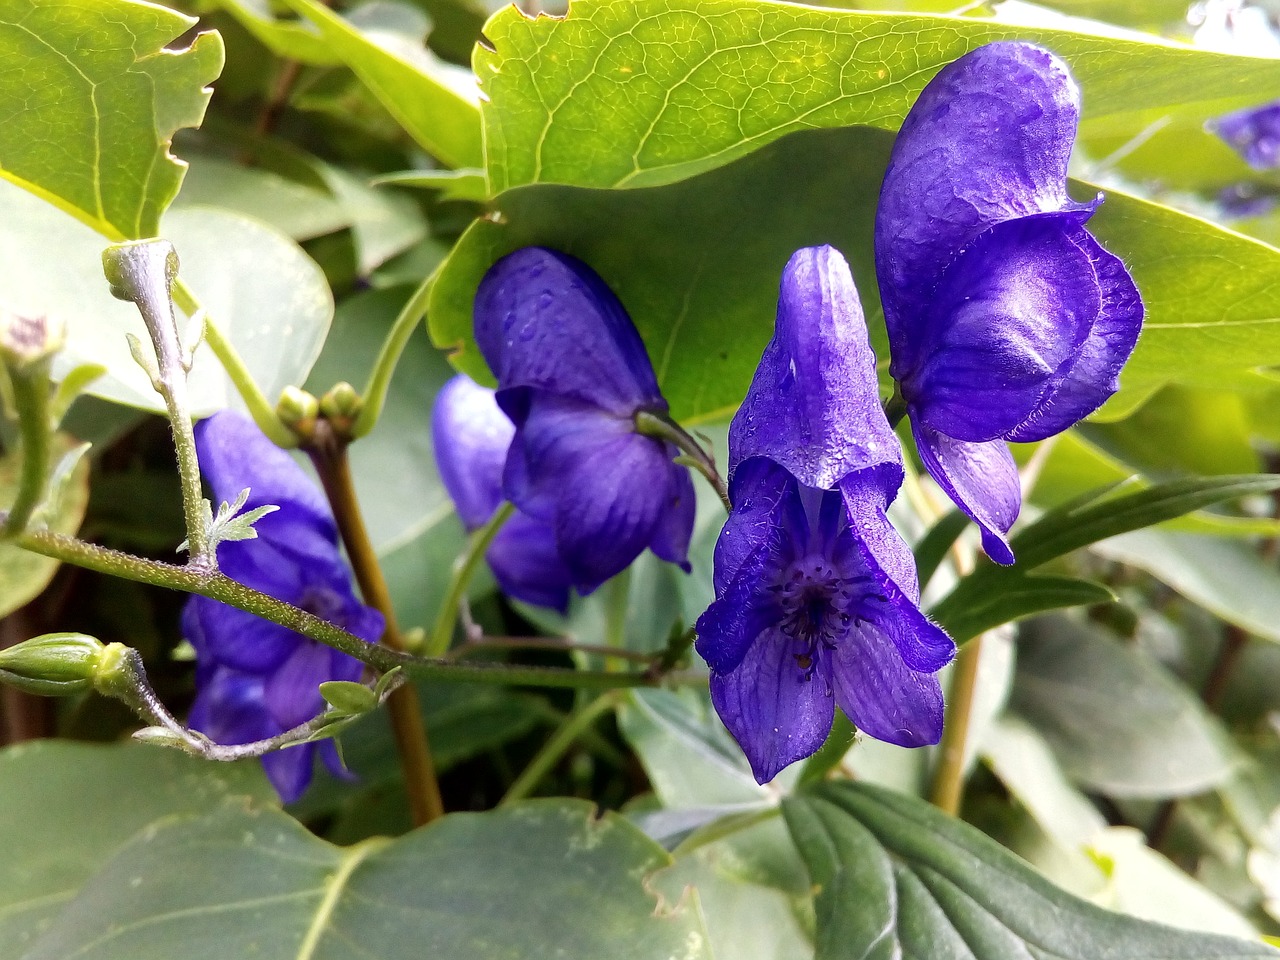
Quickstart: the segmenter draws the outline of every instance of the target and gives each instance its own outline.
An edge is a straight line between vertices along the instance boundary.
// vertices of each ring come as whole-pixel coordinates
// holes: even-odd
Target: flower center
[[[783,613],[778,627],[794,646],[792,656],[805,681],[812,679],[822,653],[833,649],[850,628],[868,620],[867,602],[886,600],[872,589],[872,577],[865,575],[845,576],[828,560],[820,556],[808,556],[791,564],[774,587]]]

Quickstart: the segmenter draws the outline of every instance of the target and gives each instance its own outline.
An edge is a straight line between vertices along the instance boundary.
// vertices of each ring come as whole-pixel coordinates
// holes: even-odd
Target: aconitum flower
[[[1230,146],[1238,152],[1251,167],[1258,170],[1280,169],[1280,99],[1267,104],[1230,113],[1209,122],[1208,127]]]
[[[1028,43],[1002,42],[980,47],[944,68],[926,87],[910,111],[895,144],[882,187],[875,229],[876,262],[891,350],[891,372],[906,405],[921,460],[943,489],[981,528],[985,551],[1002,564],[1014,560],[1005,536],[1021,508],[1019,477],[1005,441],[1036,441],[1063,431],[1099,407],[1118,387],[1118,373],[1135,346],[1144,313],[1140,296],[1121,260],[1104,250],[1084,226],[1099,201],[1076,203],[1067,194],[1067,167],[1079,117],[1079,92],[1063,63],[1050,52]]]
[[[484,525],[503,501],[502,472],[516,428],[498,406],[493,391],[475,384],[469,377],[461,374],[450,380],[437,395],[432,418],[432,437],[439,473],[465,527],[470,531]],[[484,554],[503,592],[516,599],[566,612],[572,578],[557,551],[554,527],[517,511],[505,522]]]
[[[814,753],[829,732],[837,704],[865,734],[906,747],[938,742],[943,724],[943,699],[935,672],[954,655],[952,640],[918,611],[918,586],[912,554],[884,514],[903,480],[901,450],[879,403],[875,365],[858,296],[845,260],[830,246],[798,250],[784,269],[775,331],[729,433],[731,513],[716,546],[714,578],[717,599],[697,621],[697,649],[711,667],[711,696],[717,712],[746,753],[758,782],[765,783],[791,762]]]
[[[688,470],[672,462],[678,452],[672,444],[637,432],[636,417],[641,411],[663,416],[668,411],[640,337],[619,300],[589,267],[568,255],[531,246],[512,253],[489,268],[475,299],[475,334],[478,345],[498,381],[497,402],[517,428],[504,466],[503,493],[519,510],[554,527],[557,547],[579,591],[586,594],[627,567],[647,546],[660,558],[685,567],[696,505]]]
[[[255,522],[256,539],[222,542],[216,547],[220,570],[232,579],[301,608],[372,643],[382,635],[383,615],[361,603],[353,594],[350,575],[338,551],[336,525],[325,498],[297,464],[241,414],[224,410],[195,426],[197,454],[214,503],[234,501],[244,488],[251,490],[245,510],[272,503],[280,508]],[[189,716],[190,725],[221,743],[240,744],[270,737],[312,719],[326,707],[317,687],[328,680],[358,681],[363,668],[359,661],[276,624],[208,598],[193,595],[183,611],[183,630],[197,653],[197,695]],[[309,784],[316,752],[336,774],[342,770],[334,744],[328,741],[273,752],[261,758],[268,778],[286,803],[297,799]]]

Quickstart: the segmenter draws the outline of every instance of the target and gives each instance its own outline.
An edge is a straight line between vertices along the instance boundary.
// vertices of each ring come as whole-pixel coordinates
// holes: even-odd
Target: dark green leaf
[[[8,956],[19,956],[81,886],[120,846],[153,821],[177,814],[189,815],[204,812],[231,796],[250,796],[266,804],[275,797],[256,761],[219,765],[188,757],[176,751],[131,744],[106,746],[56,741],[41,741],[0,751],[0,845],[6,853],[0,860],[0,939]]]
[[[29,953],[26,960],[152,960],[248,957],[347,960],[362,957],[450,960],[498,960],[544,954],[565,960],[709,958],[702,921],[691,902],[666,902],[646,886],[651,874],[672,862],[665,853],[616,814],[599,817],[588,802],[534,801],[487,814],[455,814],[395,841],[377,839],[340,849],[312,836],[294,820],[278,812],[228,808],[209,816],[159,825],[121,851],[82,891]]]
[[[1086,788],[1114,796],[1165,797],[1199,793],[1224,781],[1236,762],[1228,741],[1196,696],[1141,650],[1118,643],[1093,625],[1082,625],[1058,615],[1024,625],[1019,635],[1017,669],[1009,707],[1032,724],[1048,741],[1070,779]]]
[[[1259,960],[1279,955],[1263,944],[1165,927],[1106,911],[1063,892],[989,837],[916,798],[864,784],[828,783],[783,801],[787,822],[817,887],[818,959],[919,957],[994,960],[1035,957],[1074,960]]]

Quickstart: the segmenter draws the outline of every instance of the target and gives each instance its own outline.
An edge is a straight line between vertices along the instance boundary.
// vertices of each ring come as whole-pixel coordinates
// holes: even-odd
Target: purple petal
[[[188,721],[190,726],[222,744],[242,744],[275,735],[281,731],[265,706],[263,679],[259,676],[220,666],[208,667],[202,665],[199,689],[190,711]]]
[[[503,466],[516,428],[498,406],[493,390],[479,386],[464,375],[457,375],[444,385],[435,401],[432,417],[432,441],[440,477],[464,525],[469,529],[476,529],[487,521],[503,500],[502,483]]]
[[[1072,202],[1066,192],[1066,173],[1079,115],[1079,92],[1064,63],[1046,50],[1023,42],[999,42],[980,47],[943,68],[925,88],[907,116],[896,141],[882,187],[875,227],[876,266],[893,354],[891,372],[895,378],[918,367],[929,346],[917,337],[944,271],[958,253],[995,223],[1031,214],[1084,208]]]
[[[503,593],[517,600],[566,612],[573,578],[559,554],[553,526],[517,512],[503,525],[486,553],[486,558]]]
[[[887,518],[886,511],[896,494],[901,482],[901,474],[887,478],[881,470],[851,475],[841,482],[839,489],[863,563],[889,578],[897,589],[913,603],[919,601],[919,587],[914,556],[910,548]]]
[[[1002,564],[1012,564],[1014,559],[1005,535],[1021,509],[1021,490],[1017,467],[1004,441],[999,440],[983,443],[957,441],[914,422],[912,428],[919,454],[926,469],[961,510],[977,523],[981,529],[983,548],[991,559]]]
[[[1280,167],[1280,99],[1259,107],[1249,108],[1224,115],[1209,123],[1208,127],[1240,154],[1250,166],[1261,171]]]
[[[1060,374],[1051,392],[1024,422],[1008,433],[1006,439],[1017,441],[1041,440],[1065,430],[1101,406],[1119,387],[1119,372],[1133,351],[1142,327],[1144,308],[1139,291],[1120,259],[1105,251],[1091,235],[1082,230],[1075,240],[1090,258],[1099,285],[1100,299],[1099,314],[1086,339]]]
[[[775,572],[779,572],[792,560],[793,544],[806,544],[809,536],[808,523],[796,481],[788,472],[771,460],[761,457],[739,463],[729,486],[732,510],[718,538],[714,555],[714,585],[718,595],[725,591],[748,557],[757,552],[762,545],[774,543],[780,530],[782,536],[779,542],[792,552],[778,556]]]
[[[739,565],[734,577],[725,588],[717,590],[717,598],[698,619],[696,625],[696,647],[699,654],[715,672],[726,673],[737,669],[751,647],[766,629],[776,625],[782,617],[782,611],[772,589],[785,565],[790,544],[782,528],[770,527],[766,536],[757,540],[755,548]]]
[[[337,534],[330,509],[321,491],[289,454],[270,441],[247,416],[234,411],[223,410],[195,425],[195,436],[202,477],[211,490],[215,511],[221,501],[232,502],[246,487],[250,489],[247,509],[268,503],[280,506],[281,510],[265,517],[255,525],[261,537],[274,529],[284,529],[291,525],[311,525],[335,542]]]
[[[292,803],[299,799],[305,791],[312,778],[316,748],[316,744],[308,743],[267,754],[261,758],[265,773],[284,803]]]
[[[257,674],[266,674],[275,669],[292,654],[300,639],[300,634],[249,613],[205,597],[192,596],[183,611],[182,626],[184,635],[193,645],[201,662],[214,663]]]
[[[362,672],[362,665],[352,658],[338,653],[323,645],[305,639],[292,654],[267,680],[264,690],[266,705],[283,731],[310,720],[324,709],[324,701],[318,690],[320,684],[332,680],[357,680]]]
[[[793,643],[777,630],[768,630],[760,636],[736,669],[728,673],[713,673],[710,680],[711,697],[717,712],[746,754],[758,783],[766,783],[790,763],[810,755],[820,747],[830,730],[834,715],[832,696],[826,684],[815,674],[807,678],[792,655]]]
[[[900,447],[887,422],[879,401],[875,364],[857,291],[845,259],[831,246],[798,249],[783,271],[775,332],[765,350],[748,393],[730,428],[730,475],[742,460],[765,456],[787,469],[802,485],[827,490],[852,471],[901,462]]]
[[[693,514],[688,502],[692,489],[682,467],[672,463],[673,450],[661,442],[635,433],[630,418],[620,419],[580,401],[536,392],[531,395],[526,419],[518,427],[503,483],[509,499],[532,517],[554,523],[559,553],[571,571],[576,587],[585,594],[624,569],[653,541],[671,558],[683,563],[692,531]],[[675,536],[668,530],[659,530],[669,511],[677,511],[684,528]]]
[[[567,255],[542,248],[526,247],[495,262],[481,282],[475,300],[475,337],[478,345],[502,389],[524,387],[574,398],[629,419],[640,408],[666,411],[645,347],[620,301],[589,266]]]
[[[829,655],[835,701],[860,730],[877,739],[908,748],[937,743],[941,736],[943,721],[943,699],[936,673],[913,671],[903,663],[893,638],[875,623],[864,623],[849,632]]]
[[[691,565],[688,559],[688,549],[697,508],[696,495],[688,469],[677,469],[668,475],[674,488],[671,495],[670,507],[661,513],[649,544],[651,551],[662,560],[677,565],[686,573],[691,572]],[[674,456],[677,451],[667,450]]]
[[[920,368],[905,374],[901,387],[913,418],[956,440],[983,442],[1004,436],[1030,416],[1070,371],[1101,310],[1100,289],[1090,256],[1080,245],[1089,237],[1078,224],[1080,214],[1055,214],[1008,221],[990,229],[952,263],[941,279],[928,323],[917,332],[916,341],[926,348]]]

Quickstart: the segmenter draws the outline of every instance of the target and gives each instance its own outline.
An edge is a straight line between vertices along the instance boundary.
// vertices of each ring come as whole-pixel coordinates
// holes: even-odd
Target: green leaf
[[[164,217],[162,232],[176,247],[181,265],[179,277],[238,350],[265,395],[274,399],[283,387],[303,380],[325,339],[333,309],[331,294],[319,268],[292,240],[261,223],[224,210],[189,207],[174,209]],[[102,238],[49,205],[0,180],[0,281],[10,301],[28,311],[58,316],[68,323],[67,346],[55,365],[56,375],[84,362],[102,363],[109,373],[87,386],[92,395],[155,411],[163,411],[163,403],[130,355],[124,334],[131,333],[150,343],[136,308],[111,297],[101,267]],[[234,389],[209,348],[198,348],[189,382],[192,407],[202,415],[238,403]],[[58,257],[48,257],[48,249],[57,249]]]
[[[484,170],[465,168],[457,170],[410,170],[380,175],[373,180],[375,184],[390,184],[439,190],[442,199],[481,202],[489,197]]]
[[[0,617],[7,616],[34,599],[51,581],[59,565],[58,561],[30,552],[10,543],[0,543]],[[84,518],[89,501],[89,463],[81,457],[66,478],[57,502],[52,505],[52,513],[42,512],[39,519],[52,531],[66,535],[76,534]],[[17,495],[21,466],[21,452],[14,450],[0,457],[0,504],[7,508]],[[60,458],[70,455],[78,446],[73,439],[63,433],[55,436],[54,455]]]
[[[275,18],[268,0],[212,0],[208,5],[226,10],[251,34],[270,51],[278,57],[313,65],[338,65],[343,62],[329,47],[316,28],[308,22]]]
[[[372,31],[361,31],[315,0],[286,0],[290,6],[317,26],[333,53],[340,57],[424,149],[451,167],[476,167],[482,164],[481,128],[476,89],[470,75],[449,65],[418,45],[405,43],[403,38]]]
[[[0,78],[0,174],[66,211],[111,240],[152,237],[158,233],[161,214],[178,191],[185,165],[167,152],[175,130],[200,124],[209,96],[207,85],[219,75],[223,61],[222,41],[216,33],[200,33],[186,50],[170,51],[166,46],[194,26],[195,20],[153,4],[123,0],[102,0],[87,4],[69,0],[11,0],[0,13],[0,60],[7,65]]]
[[[1145,653],[1107,637],[1097,629],[1056,615],[1024,625],[1019,634],[1017,670],[1009,708],[1027,720],[1046,738],[1070,779],[1084,788],[1114,796],[1143,797],[1182,796],[1201,792],[1225,781],[1237,761],[1223,734],[1197,697]]]
[[[1051,957],[1057,960],[1212,960],[1261,960],[1278,954],[1260,943],[1176,930],[1106,911],[1063,892],[989,837],[916,798],[864,784],[829,783],[784,801],[786,820],[817,887],[817,960],[853,957],[884,958],[903,956],[997,960],[1019,957]]]
[[[1105,557],[1141,568],[1205,609],[1255,635],[1280,643],[1280,573],[1263,561],[1254,547],[1248,543],[1195,535],[1155,530],[1140,530],[1099,543],[1095,549]]]
[[[962,643],[989,629],[1045,611],[1076,606],[1112,602],[1116,598],[1109,588],[1095,582],[1069,577],[1044,575],[1032,576],[1017,571],[999,576],[999,588],[994,590],[956,589],[929,611],[929,616],[943,626],[957,643]]]
[[[361,956],[471,960],[518,957],[544,950],[563,960],[651,960],[656,957],[709,958],[702,921],[691,902],[667,902],[648,889],[647,879],[671,858],[621,818],[579,801],[536,801],[485,814],[454,814],[394,842],[379,839],[343,849],[313,837],[299,823],[280,813],[229,808],[203,818],[160,824],[122,851],[87,884],[25,958],[29,960],[76,957],[86,960],[168,960],[176,955],[197,960],[231,957],[347,958]]]
[[[267,804],[275,797],[256,761],[233,764],[214,764],[177,753],[133,744],[101,745],[45,740],[0,750],[0,804],[6,813],[0,820],[0,840],[6,853],[0,864],[0,938],[12,955],[20,955],[36,936],[48,928],[58,912],[88,878],[139,830],[164,816],[202,813],[231,796],[248,796]]]
[[[1155,117],[1189,115],[1198,119],[1280,96],[1280,64],[1198,50],[1160,41],[1143,42],[1040,28],[1019,28],[981,20],[826,10],[748,0],[642,0],[625,4],[596,0],[576,0],[565,19],[529,18],[509,7],[485,24],[492,51],[480,47],[472,60],[489,101],[484,108],[489,174],[495,192],[533,182],[637,187],[671,183],[733,160],[791,132],[816,127],[871,125],[894,131],[920,90],[940,67],[981,44],[1000,39],[1033,39],[1067,60],[1084,93],[1084,136],[1136,130]]]

